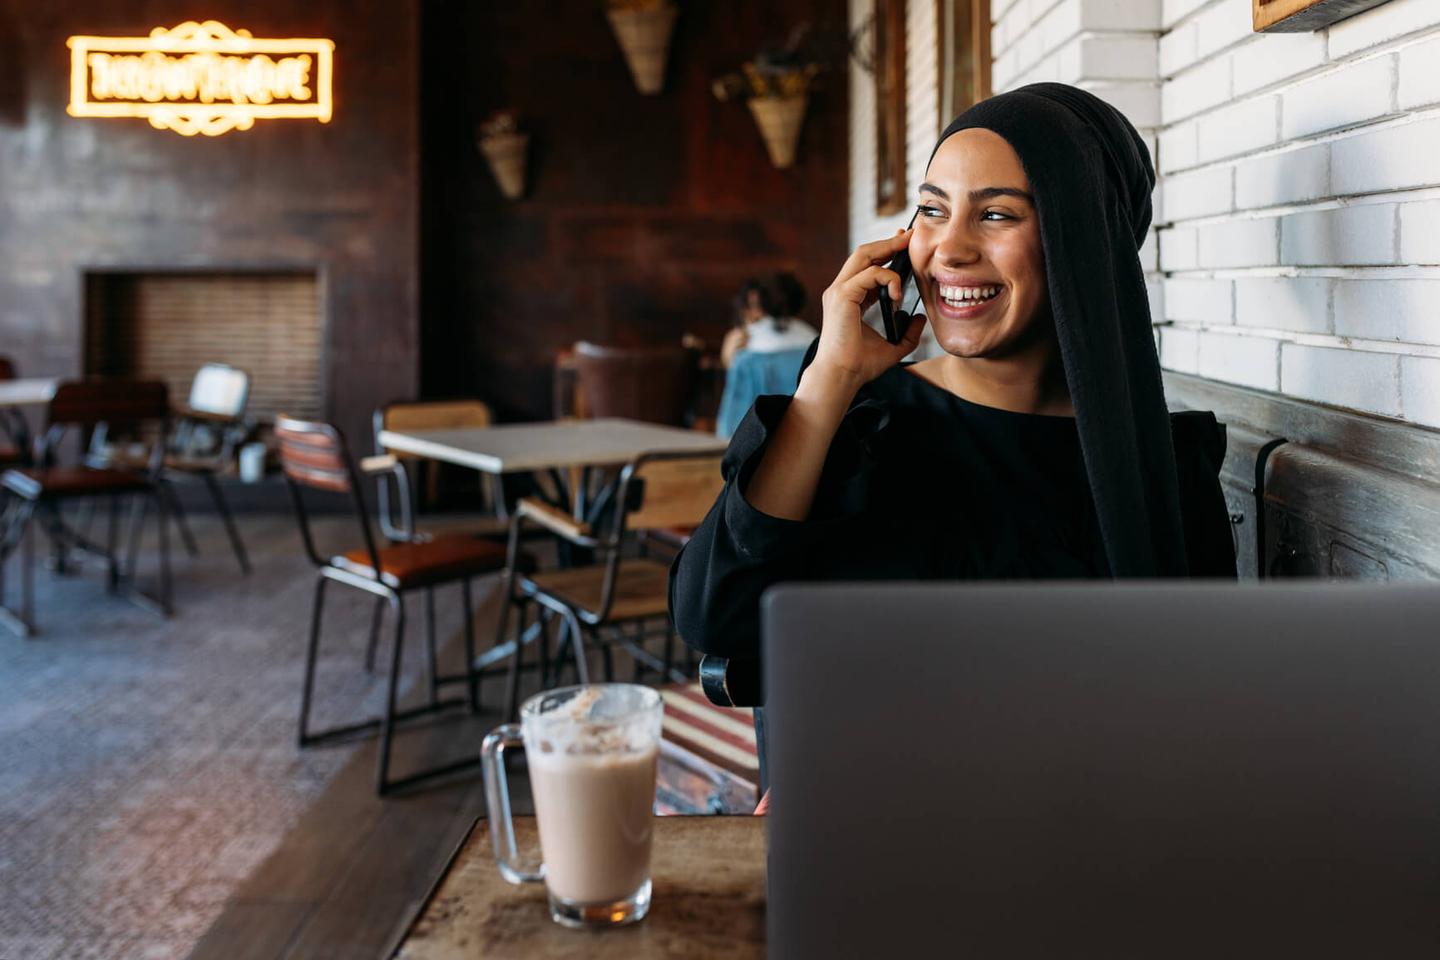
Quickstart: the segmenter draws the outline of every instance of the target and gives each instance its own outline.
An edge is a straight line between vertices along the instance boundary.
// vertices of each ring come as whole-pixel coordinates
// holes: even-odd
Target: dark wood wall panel
[[[550,365],[556,351],[582,338],[613,343],[676,341],[687,331],[717,342],[729,323],[730,296],[746,277],[779,269],[794,270],[811,292],[806,317],[819,326],[819,296],[848,254],[848,83],[843,48],[847,8],[843,0],[777,0],[766,2],[682,1],[662,95],[647,97],[637,93],[599,2],[541,0],[513,3],[430,0],[423,9],[424,207],[423,387],[431,395],[476,393],[494,402],[503,417],[542,417],[550,414]],[[782,46],[792,27],[808,20],[828,43],[830,75],[809,103],[796,164],[786,172],[773,169],[746,105],[714,100],[710,84],[764,47]],[[501,107],[519,108],[532,135],[528,195],[517,203],[503,200],[474,144],[476,123]]]
[[[0,261],[0,352],[13,355],[27,374],[73,376],[83,372],[83,291],[86,272],[261,269],[313,272],[321,282],[325,411],[368,449],[368,414],[380,400],[414,395],[419,387],[418,250],[419,161],[418,86],[419,0],[212,0],[201,6],[187,0],[66,0],[62,3],[0,2]],[[261,37],[326,37],[336,41],[334,121],[260,120],[253,129],[212,138],[180,136],[137,119],[80,119],[68,117],[68,35],[145,36],[153,28],[209,17]]]

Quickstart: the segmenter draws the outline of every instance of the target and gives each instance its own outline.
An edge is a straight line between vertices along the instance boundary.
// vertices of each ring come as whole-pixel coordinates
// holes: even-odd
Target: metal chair
[[[505,562],[505,548],[495,542],[463,536],[445,536],[377,546],[360,491],[360,479],[341,433],[330,424],[300,420],[280,415],[275,426],[281,464],[292,497],[306,553],[318,572],[307,650],[299,724],[300,747],[378,731],[381,738],[377,774],[377,792],[382,795],[477,764],[477,757],[451,763],[391,780],[389,776],[394,729],[398,723],[467,702],[460,699],[440,700],[438,692],[442,684],[462,682],[468,686],[468,704],[473,712],[479,706],[470,578],[499,570]],[[389,676],[384,717],[312,732],[309,723],[326,585],[335,581],[381,599],[395,612],[396,630]],[[429,702],[417,708],[398,710],[398,688],[406,620],[405,593],[425,589],[428,617]],[[364,546],[327,558],[317,553],[301,488],[312,488],[349,496]],[[464,674],[440,676],[437,663],[433,588],[458,581],[463,586],[466,668]],[[361,471],[370,476],[396,471],[399,461],[389,455],[362,460]]]
[[[621,470],[614,501],[616,507],[605,531],[595,536],[589,525],[536,498],[520,499],[510,529],[508,562],[496,646],[505,642],[510,607],[518,608],[517,638],[523,636],[528,605],[533,603],[561,619],[562,631],[556,657],[562,656],[567,642],[572,648],[579,682],[589,682],[585,637],[598,640],[601,629],[610,629],[634,659],[637,680],[646,669],[654,669],[673,681],[687,678],[673,670],[674,631],[668,615],[668,564],[647,556],[621,556],[629,533],[698,525],[718,497],[724,483],[717,454],[655,453],[638,457]],[[598,562],[587,565],[526,573],[515,563],[525,525],[535,524],[573,545],[594,551]],[[508,715],[515,716],[523,643],[517,642],[508,675]],[[664,622],[665,647],[663,661],[644,649],[643,642],[651,635],[645,624],[659,620]],[[607,678],[614,676],[609,644],[601,643]]]
[[[203,481],[220,517],[242,573],[248,575],[252,569],[233,517],[217,478],[234,463],[236,448],[249,431],[244,419],[250,388],[250,378],[247,372],[218,362],[204,364],[194,377],[186,406],[174,414],[174,428],[168,438],[159,481],[189,555],[198,556],[198,547],[173,484],[176,477],[189,476]],[[93,466],[135,469],[144,467],[123,451],[109,445],[104,430],[93,436],[89,461]]]
[[[34,537],[30,522],[38,516],[54,546],[61,570],[70,549],[101,556],[107,561],[109,589],[118,594],[123,581],[131,582],[131,598],[167,617],[171,612],[171,588],[165,499],[157,482],[163,450],[159,438],[164,437],[169,413],[165,384],[157,382],[111,380],[60,383],[47,408],[47,428],[36,449],[36,466],[11,469],[0,475],[0,486],[8,496],[0,523],[0,565],[23,543],[21,605],[18,612],[0,603],[0,622],[25,637],[34,632]],[[151,445],[145,472],[86,466],[57,466],[56,451],[71,426],[101,432],[108,430],[152,430],[157,441]],[[154,599],[133,588],[140,537],[151,500],[157,508],[160,576],[160,596]],[[106,545],[100,546],[65,522],[60,508],[71,501],[93,501],[100,497],[109,499],[109,521]],[[116,552],[121,496],[135,497],[129,540],[128,572],[123,575]]]
[[[379,441],[380,432],[387,430],[400,431],[457,428],[484,428],[492,425],[493,419],[489,406],[478,399],[392,403],[376,410],[373,417],[376,454],[393,454],[404,466],[423,461],[418,457],[384,449]],[[408,478],[408,470],[402,470],[381,479],[379,520],[382,533],[393,540],[403,540],[414,530],[415,496]],[[481,490],[487,510],[494,512],[494,517],[482,519],[473,529],[475,534],[504,536],[508,528],[504,499],[498,477],[490,474],[480,474]],[[433,501],[436,495],[438,473],[430,463],[427,470],[428,496]],[[399,508],[401,515],[398,525],[392,517],[392,500]],[[393,493],[388,487],[392,478],[397,488]]]

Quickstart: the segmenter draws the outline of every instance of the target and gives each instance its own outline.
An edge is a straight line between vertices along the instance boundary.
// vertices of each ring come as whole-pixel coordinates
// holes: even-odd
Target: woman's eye
[[[994,222],[1014,219],[1014,218],[1000,211],[994,210],[986,210],[981,215],[982,221],[989,221]]]
[[[922,205],[917,206],[917,212],[920,217],[926,219],[933,219],[944,216],[944,211],[941,209],[932,205]]]

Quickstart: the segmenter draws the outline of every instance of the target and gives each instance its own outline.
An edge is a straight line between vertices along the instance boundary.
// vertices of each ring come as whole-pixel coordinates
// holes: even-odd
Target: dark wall
[[[684,0],[673,37],[664,93],[649,97],[638,94],[598,0],[529,0],[523,3],[426,0],[423,32],[424,172],[423,390],[429,395],[476,394],[491,400],[505,417],[545,417],[551,410],[550,367],[556,351],[582,338],[611,343],[675,342],[687,331],[717,342],[729,323],[729,299],[744,278],[770,270],[793,269],[811,292],[805,315],[818,326],[820,294],[847,256],[848,134],[843,0],[776,0],[772,3]],[[806,20],[831,41],[826,85],[811,97],[795,165],[785,172],[772,168],[752,117],[743,103],[715,101],[710,82],[765,48],[782,45],[793,26]],[[532,136],[528,195],[518,202],[504,201],[475,145],[475,125],[497,108],[519,109]]]
[[[318,270],[322,281],[326,410],[368,452],[368,414],[380,400],[414,395],[418,387],[418,0],[217,0],[198,6],[189,0],[73,0],[45,4],[0,0],[0,352],[15,356],[24,374],[73,376],[82,372],[82,289],[85,270],[297,268]],[[258,37],[326,37],[336,41],[335,116],[328,125],[309,120],[270,120],[214,138],[153,129],[144,119],[78,119],[67,116],[69,35],[140,36],[196,18],[212,18]]]

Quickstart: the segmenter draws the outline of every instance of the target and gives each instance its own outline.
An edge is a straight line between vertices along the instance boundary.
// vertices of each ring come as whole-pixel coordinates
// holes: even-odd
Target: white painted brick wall
[[[1440,265],[1440,200],[1405,203],[1400,208],[1400,261],[1407,264],[1424,265]]]
[[[1396,205],[1378,204],[1292,214],[1281,220],[1281,262],[1287,265],[1324,267],[1333,265],[1354,266],[1395,264],[1397,260],[1396,241]]]
[[[1319,333],[1329,332],[1329,302],[1331,281],[1323,278],[1258,277],[1236,279],[1235,284],[1235,321],[1238,326]]]
[[[1380,6],[1335,24],[1328,30],[1329,56],[1333,59],[1343,58],[1352,54],[1407,35],[1433,31],[1437,22],[1437,10],[1434,0],[1391,0]]]
[[[1236,335],[1211,328],[1199,331],[1198,374],[1204,377],[1261,389],[1275,391],[1279,385],[1279,342],[1265,337]]]
[[[1335,191],[1342,196],[1435,185],[1440,184],[1440,113],[1421,121],[1375,130],[1368,130],[1335,142],[1332,147]],[[1440,72],[1436,82],[1440,85]]]
[[[1324,32],[1296,34],[1272,34],[1254,37],[1233,54],[1234,91],[1237,97],[1306,73],[1324,64],[1326,60],[1326,45]]]
[[[1401,361],[1401,405],[1403,417],[1433,427],[1440,427],[1440,359],[1429,357],[1403,357]]]
[[[1406,110],[1433,104],[1440,103],[1440,37],[1402,48],[1399,55],[1398,107]]]
[[[1251,267],[1276,265],[1279,245],[1277,241],[1279,224],[1276,218],[1234,220],[1202,226],[1199,230],[1198,266],[1208,269]]]
[[[1341,280],[1336,282],[1334,302],[1334,332],[1341,337],[1396,341],[1409,344],[1440,345],[1440,279],[1390,279],[1377,280]]]
[[[1239,209],[1254,210],[1284,204],[1293,204],[1332,196],[1329,144],[1295,150],[1288,150],[1241,161],[1236,165],[1235,204]]]
[[[1160,357],[1165,367],[1440,427],[1440,0],[1394,0],[1318,32],[1257,35],[1247,29],[1252,0],[1163,0],[1158,56],[1163,122],[1157,136],[1163,199],[1159,249],[1166,298]]]
[[[1283,343],[1281,355],[1281,390],[1288,395],[1333,405],[1395,417],[1400,415],[1399,369],[1401,357],[1395,354],[1362,352],[1357,350],[1330,348],[1298,343]]]
[[[1199,374],[1199,334],[1196,330],[1177,327],[1165,327],[1160,329],[1160,354],[1162,366],[1182,373]]]
[[[1280,101],[1278,97],[1264,96],[1224,106],[1198,119],[1196,162],[1206,163],[1255,151],[1279,143]]]
[[[1167,278],[1164,282],[1165,320],[1192,324],[1221,325],[1232,323],[1234,318],[1234,281],[1219,279],[1191,279]]]
[[[1288,90],[1283,97],[1282,137],[1294,139],[1375,119],[1390,112],[1396,65],[1395,56],[1387,55],[1353,64],[1304,82]]]

